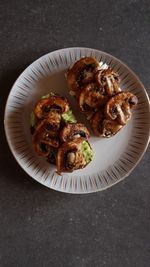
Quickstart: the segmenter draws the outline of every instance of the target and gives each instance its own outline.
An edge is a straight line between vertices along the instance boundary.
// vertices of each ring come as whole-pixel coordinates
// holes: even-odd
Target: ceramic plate
[[[7,140],[11,150],[15,158],[22,168],[34,179],[47,187],[60,191],[68,193],[88,193],[103,190],[115,184],[130,174],[142,157],[148,145],[150,128],[150,113],[148,97],[143,85],[134,73],[124,64],[121,61],[110,55],[101,51],[87,48],[69,48],[52,52],[43,56],[30,65],[19,77],[13,86],[8,98],[5,111],[5,128]],[[108,139],[91,136],[90,143],[95,153],[95,158],[86,168],[69,173],[61,175],[56,174],[54,165],[49,164],[45,159],[40,157],[35,154],[32,148],[30,129],[30,114],[36,102],[41,96],[53,91],[67,97],[79,122],[83,122],[87,125],[85,118],[78,110],[75,99],[69,95],[65,78],[65,72],[70,65],[83,56],[94,56],[98,60],[108,64],[116,71],[118,72],[121,78],[121,86],[122,90],[127,90],[135,94],[138,98],[139,102],[137,106],[133,111],[132,119],[128,123],[117,135]]]

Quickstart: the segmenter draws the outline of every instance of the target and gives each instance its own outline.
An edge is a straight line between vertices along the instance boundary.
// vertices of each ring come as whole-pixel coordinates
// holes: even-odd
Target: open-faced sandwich
[[[95,58],[91,57],[84,57],[74,63],[74,65],[69,68],[66,74],[67,81],[69,90],[71,95],[75,96],[78,102],[81,111],[85,113],[96,136],[110,137],[116,134],[130,120],[131,116],[131,109],[136,106],[138,101],[137,97],[133,94],[129,92],[125,91],[122,92],[120,85],[120,79],[118,73],[114,72],[108,65],[101,62],[99,63]]]
[[[45,96],[44,96],[36,103],[33,111],[31,115],[31,130],[33,147],[37,154],[46,158],[51,163],[56,164],[57,171],[60,175],[61,172],[71,172],[77,169],[83,168],[90,163],[93,158],[93,152],[91,147],[88,141],[90,134],[86,127],[81,123],[77,123],[69,104],[66,98],[60,96],[56,94],[51,93]]]

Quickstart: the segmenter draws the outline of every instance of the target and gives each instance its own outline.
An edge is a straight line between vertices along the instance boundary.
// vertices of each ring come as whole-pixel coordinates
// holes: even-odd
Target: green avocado
[[[33,112],[31,112],[30,119],[30,123],[31,127],[35,127],[36,125],[36,121],[37,123],[36,118]]]
[[[84,156],[84,158],[85,158],[87,163],[90,163],[88,162],[92,161],[93,157],[94,157],[94,153],[89,145],[87,141],[83,141],[81,146],[81,150]]]
[[[62,119],[63,119],[65,123],[76,123],[77,122],[73,114],[71,109],[69,109],[68,112],[62,114]]]
[[[53,96],[56,95],[52,92],[50,92],[50,93],[41,97],[41,99],[45,99],[51,97],[49,96]]]

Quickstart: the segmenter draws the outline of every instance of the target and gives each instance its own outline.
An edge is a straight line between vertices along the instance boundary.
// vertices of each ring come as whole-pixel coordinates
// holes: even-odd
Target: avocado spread
[[[36,123],[36,118],[33,112],[31,112],[30,119],[30,123],[31,127],[35,127]]]
[[[63,119],[65,123],[76,123],[76,120],[73,114],[71,109],[69,109],[68,112],[62,114],[62,119]]]
[[[83,141],[81,146],[81,150],[84,156],[84,158],[85,158],[87,163],[91,161],[93,159],[94,155],[93,151],[92,150],[87,141]]]
[[[50,92],[50,93],[41,97],[41,99],[45,99],[51,97],[49,96],[53,96],[56,95],[52,92]]]

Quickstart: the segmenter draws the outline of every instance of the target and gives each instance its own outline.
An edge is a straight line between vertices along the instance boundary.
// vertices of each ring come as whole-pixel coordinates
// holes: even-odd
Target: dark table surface
[[[61,48],[75,46],[89,47],[106,51],[122,60],[133,69],[143,83],[150,94],[150,0],[111,1],[102,0],[88,1],[84,0],[70,1],[33,0],[5,1],[0,0],[0,88],[1,92],[0,101],[1,119],[0,159],[0,267],[7,267],[70,267],[99,267],[103,266],[118,267],[150,267],[150,159],[150,148],[146,153],[142,160],[130,176],[120,183],[105,191],[88,195],[69,195],[53,191],[37,183],[26,174],[15,161],[7,145],[3,128],[3,115],[6,99],[13,83],[20,73],[34,60],[51,51]]]

